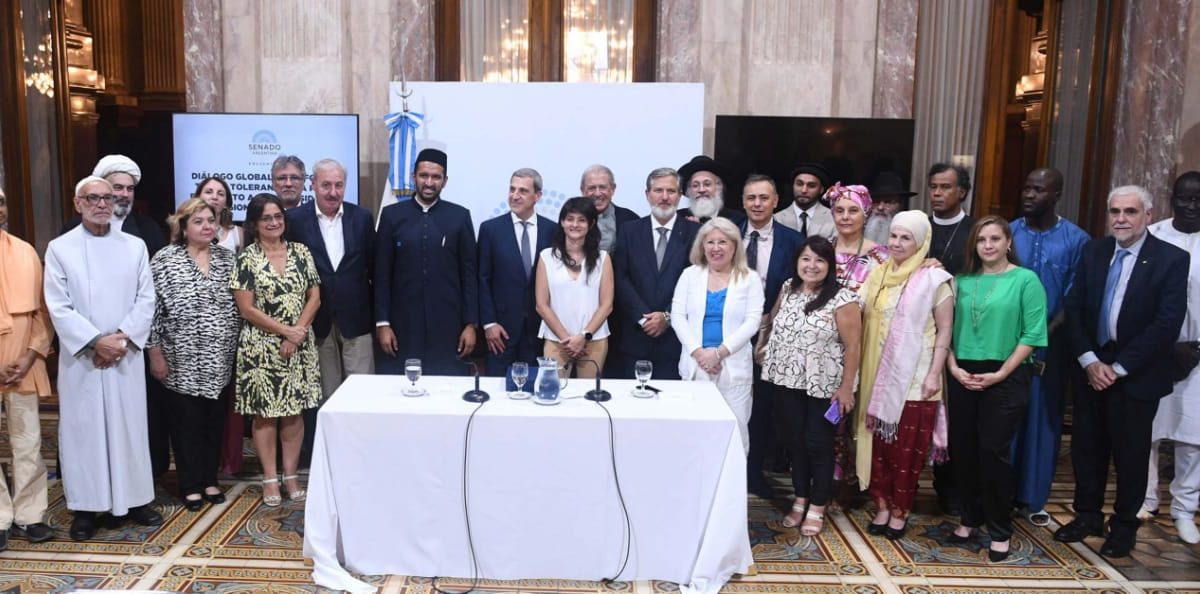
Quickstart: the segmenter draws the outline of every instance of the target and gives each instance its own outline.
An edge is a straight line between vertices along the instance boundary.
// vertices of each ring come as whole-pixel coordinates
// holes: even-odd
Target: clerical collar
[[[934,215],[932,217],[933,223],[937,225],[955,225],[964,219],[966,215],[964,210],[960,209],[959,213],[953,217],[943,219]]]

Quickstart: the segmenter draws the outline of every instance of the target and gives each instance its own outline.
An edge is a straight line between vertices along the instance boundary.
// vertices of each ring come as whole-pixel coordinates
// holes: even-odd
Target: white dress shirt
[[[756,231],[760,234],[757,243],[757,258],[755,270],[758,274],[762,283],[764,290],[766,286],[766,278],[769,267],[773,244],[773,220],[768,220],[767,224],[762,229],[756,228],[753,224],[748,222],[745,236],[743,239],[744,247],[749,250],[750,239],[749,237],[751,233]]]
[[[652,246],[657,247],[659,236],[658,229],[661,227],[665,227],[668,231],[666,235],[669,240],[674,224],[678,218],[677,215],[672,215],[671,219],[664,224],[659,222],[657,218],[652,215],[650,217],[651,227]]]
[[[521,245],[521,239],[525,228],[522,223],[529,222],[528,230],[530,245],[530,259],[531,269],[536,268],[538,256],[537,245],[537,219],[536,212],[532,212],[528,220],[523,220],[517,215],[510,211],[510,216],[514,227],[515,237],[518,253],[520,253]]]
[[[345,252],[344,238],[342,221],[344,206],[340,205],[332,217],[328,217],[315,205],[319,228],[332,269],[336,271]]]
[[[1103,322],[1107,324],[1110,338],[1115,341],[1118,337],[1117,330],[1117,323],[1130,277],[1137,262],[1138,256],[1146,238],[1145,234],[1133,244],[1125,249],[1117,243],[1109,263],[1110,268],[1118,253],[1122,249],[1130,253],[1123,260],[1121,272],[1114,290],[1114,294],[1108,318]],[[1093,351],[1088,351],[1079,357],[1078,362],[1086,369],[1091,363],[1100,361]],[[1112,365],[1114,371],[1118,376],[1123,377],[1127,375],[1127,371],[1118,362]]]

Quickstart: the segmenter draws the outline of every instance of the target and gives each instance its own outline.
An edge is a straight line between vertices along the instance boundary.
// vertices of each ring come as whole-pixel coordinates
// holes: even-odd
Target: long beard
[[[711,218],[717,215],[723,207],[723,198],[719,196],[715,196],[708,198],[692,198],[689,205],[693,215],[699,218]]]
[[[131,209],[131,202],[126,203],[114,203],[113,210],[113,216],[117,218],[124,219],[129,213]]]
[[[878,244],[886,244],[889,236],[892,217],[886,214],[879,213],[870,215],[864,229],[864,236],[868,239]]]

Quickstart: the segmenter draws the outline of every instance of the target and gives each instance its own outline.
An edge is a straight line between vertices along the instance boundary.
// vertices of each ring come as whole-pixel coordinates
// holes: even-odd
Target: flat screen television
[[[911,189],[910,176],[914,129],[913,119],[747,116],[720,116],[716,118],[714,158],[726,168],[726,203],[735,208],[741,208],[741,187],[750,173],[761,173],[774,177],[780,193],[780,210],[792,203],[790,171],[800,162],[814,162],[822,164],[833,174],[834,180],[847,184],[869,185],[882,170],[896,172]]]
[[[272,163],[280,155],[297,155],[305,164],[305,173],[311,177],[313,165],[320,159],[334,158],[346,169],[345,202],[358,203],[359,162],[358,119],[357,114],[261,114],[239,113],[175,113],[173,118],[174,176],[175,203],[176,208],[194,192],[199,181],[209,176],[221,176],[230,187],[234,220],[243,222],[246,207],[251,197],[261,192],[273,192],[270,176]],[[312,184],[310,179],[306,181],[301,201],[313,200]]]

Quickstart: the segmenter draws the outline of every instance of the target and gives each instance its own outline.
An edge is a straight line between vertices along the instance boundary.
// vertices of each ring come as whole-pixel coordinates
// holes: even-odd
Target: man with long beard
[[[916,195],[905,187],[899,175],[890,171],[885,171],[878,174],[869,188],[870,194],[874,202],[864,229],[864,235],[870,240],[885,246],[889,238],[891,221],[895,214],[908,209],[909,197]]]
[[[724,171],[720,164],[706,156],[700,155],[695,157],[679,169],[683,189],[689,200],[689,208],[681,209],[678,213],[685,218],[701,224],[716,216],[720,216],[730,220],[740,227],[746,221],[745,214],[724,207],[723,187]]]

